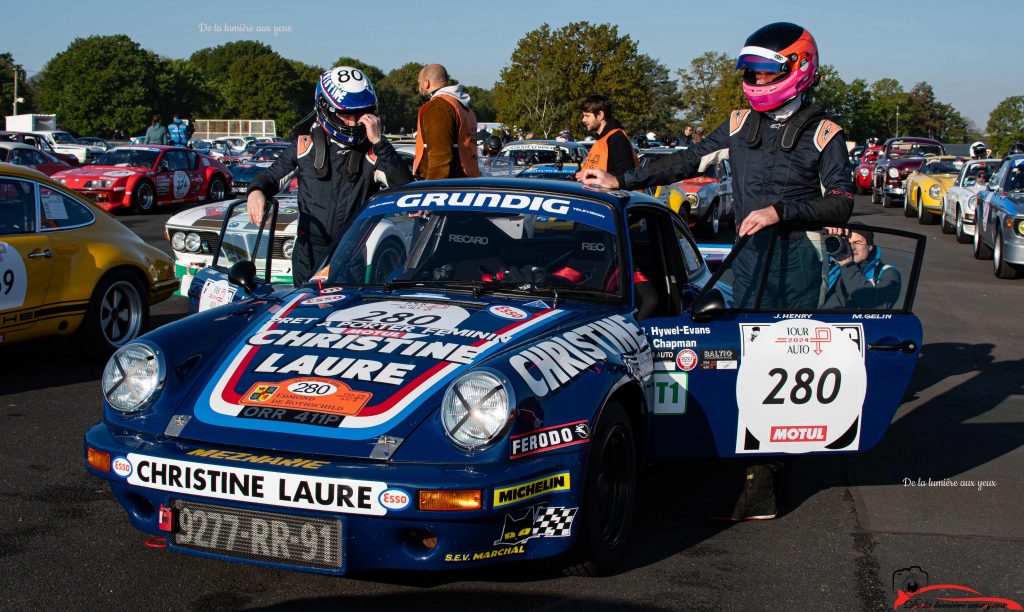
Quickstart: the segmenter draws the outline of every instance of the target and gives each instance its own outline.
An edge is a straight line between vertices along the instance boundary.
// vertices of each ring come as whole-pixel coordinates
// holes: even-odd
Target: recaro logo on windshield
[[[475,192],[456,192],[450,193],[407,194],[398,198],[396,206],[406,208],[424,207],[481,208],[534,212],[541,211],[555,215],[563,215],[568,212],[570,202],[564,199],[516,194],[483,193]]]
[[[469,244],[487,245],[489,242],[489,238],[485,236],[459,235],[452,234],[448,236],[450,242]]]

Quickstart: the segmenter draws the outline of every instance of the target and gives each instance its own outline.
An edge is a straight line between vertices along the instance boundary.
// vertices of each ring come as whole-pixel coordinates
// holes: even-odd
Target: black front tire
[[[721,226],[721,210],[719,201],[713,201],[711,207],[701,224],[701,234],[706,237],[710,238],[714,238],[718,236]]]
[[[972,236],[966,233],[965,228],[965,222],[962,211],[958,205],[956,212],[955,233],[956,241],[961,244],[969,244],[972,240]]]
[[[985,244],[981,235],[980,227],[977,223],[977,216],[976,214],[975,232],[973,239],[973,255],[975,259],[982,260],[992,259],[993,255],[992,248]]]
[[[133,190],[132,195],[132,207],[136,213],[147,214],[153,211],[156,207],[156,198],[154,189],[152,184],[147,181],[139,181]]]
[[[1017,278],[1019,270],[1018,267],[1005,261],[1003,254],[1003,238],[1000,230],[995,237],[993,249],[993,269],[996,277],[1002,279],[1012,279]]]
[[[226,182],[219,176],[213,176],[208,187],[207,199],[211,202],[217,202],[226,199]]]
[[[123,270],[116,270],[103,277],[94,289],[85,317],[77,333],[77,338],[84,350],[96,359],[104,360],[119,347],[133,340],[146,331],[149,320],[149,304],[144,285],[137,276]]]
[[[947,235],[955,233],[955,226],[951,223],[949,221],[946,214],[945,203],[943,206],[943,211],[941,214],[941,229],[942,233]]]
[[[571,575],[588,576],[604,575],[614,570],[623,558],[633,523],[638,485],[636,448],[632,424],[623,405],[611,399],[604,409],[593,436],[586,466],[583,500],[577,519],[576,543],[568,558],[564,573]]]

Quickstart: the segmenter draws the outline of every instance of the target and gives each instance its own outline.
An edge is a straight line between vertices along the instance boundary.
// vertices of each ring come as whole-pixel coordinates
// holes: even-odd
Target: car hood
[[[247,161],[233,165],[230,169],[233,180],[238,181],[250,181],[258,174],[271,166],[273,162],[251,162]]]
[[[167,229],[203,229],[217,231],[221,229],[226,212],[230,203],[194,207],[175,214],[166,223]],[[275,232],[293,235],[297,232],[297,222],[298,214],[297,201],[294,196],[284,196],[277,199],[280,204]],[[258,231],[258,226],[250,222],[245,206],[237,206],[229,225],[229,231]]]
[[[710,184],[718,183],[718,179],[707,177],[698,176],[675,183],[676,186],[689,193],[692,192],[696,192]]]
[[[135,168],[131,167],[105,166],[89,165],[62,171],[53,177],[56,178],[90,180],[101,179],[114,179],[146,173],[148,169]]]
[[[467,295],[422,294],[411,292],[350,292],[333,287],[320,292],[309,288],[285,294],[251,315],[231,338],[205,338],[204,343],[222,347],[207,359],[188,390],[162,400],[161,413],[170,425],[185,423],[175,435],[190,441],[369,459],[380,436],[406,440],[423,421],[436,411],[451,380],[560,326],[577,324],[585,319],[608,314],[608,308],[578,303],[553,309],[540,299],[511,300],[488,295],[466,301]],[[220,308],[195,316],[212,318]],[[208,324],[207,335],[217,327]]]

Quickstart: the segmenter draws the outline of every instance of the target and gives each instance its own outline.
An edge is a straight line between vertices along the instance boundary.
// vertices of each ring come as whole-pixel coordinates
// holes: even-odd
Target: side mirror
[[[257,286],[256,281],[256,268],[254,263],[249,260],[243,260],[233,264],[229,270],[228,279],[230,283],[241,287],[251,294],[254,292]]]
[[[726,309],[725,299],[720,290],[716,289],[711,290],[701,294],[695,299],[690,309],[691,314],[694,321],[704,322],[721,315]]]

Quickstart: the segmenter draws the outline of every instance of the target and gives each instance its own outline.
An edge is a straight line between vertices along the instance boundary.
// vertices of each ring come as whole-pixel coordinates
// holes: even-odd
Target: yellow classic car
[[[35,170],[0,162],[0,346],[42,336],[76,334],[86,351],[100,358],[144,332],[148,323],[149,306],[172,296],[177,284],[171,257],[147,243],[103,210]]]
[[[953,156],[936,156],[926,158],[920,168],[908,176],[905,182],[904,214],[907,218],[917,216],[919,224],[926,225],[934,223],[942,216],[944,193],[954,182],[963,164],[963,159]]]

